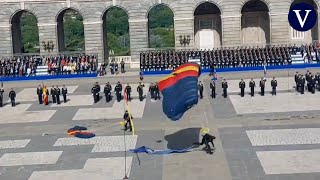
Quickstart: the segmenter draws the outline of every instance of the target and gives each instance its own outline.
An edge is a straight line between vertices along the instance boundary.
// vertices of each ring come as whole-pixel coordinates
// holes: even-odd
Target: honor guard
[[[56,103],[56,91],[53,85],[51,89],[50,88],[50,93],[52,97],[52,102],[55,103]]]
[[[131,95],[132,89],[130,85],[128,83],[127,86],[125,88],[126,95],[127,97],[126,96],[127,101],[131,101]]]
[[[117,100],[119,102],[120,102],[122,98],[121,94],[122,90],[122,86],[118,80],[118,83],[116,85],[114,90],[116,94]]]
[[[216,95],[215,88],[216,90],[215,86],[215,82],[213,79],[210,83],[211,95],[212,98],[215,98],[216,96]]]
[[[316,93],[315,92],[315,89],[316,81],[314,76],[312,75],[311,74],[310,81],[310,89],[312,94]]]
[[[3,96],[4,90],[2,86],[0,89],[0,107],[3,107],[3,98],[4,100]]]
[[[252,98],[254,95],[254,90],[256,86],[255,82],[252,77],[250,82],[249,85],[251,92],[250,93]]]
[[[131,114],[130,116],[127,110],[126,110],[124,114],[123,119],[127,122],[125,124],[124,131],[127,131],[128,130],[128,126],[129,126],[129,130],[131,133],[132,129],[132,126],[131,121],[133,118]]]
[[[260,95],[261,93],[261,96],[264,96],[265,90],[265,81],[262,77],[260,81],[260,87],[261,91]]]
[[[240,93],[241,97],[244,97],[245,91],[245,86],[246,86],[244,81],[243,80],[242,78],[241,81],[239,83]]]
[[[96,101],[98,102],[100,99],[100,94],[99,94],[101,90],[101,88],[98,82],[95,83],[96,89]]]
[[[62,90],[63,100],[65,104],[67,101],[67,93],[68,95],[67,88],[64,86],[66,85],[63,85]]]
[[[272,81],[271,79],[272,94],[272,95],[276,95],[277,79],[276,81],[274,76]]]
[[[41,85],[39,85],[37,89],[37,92],[39,104],[42,104],[43,103],[42,99],[43,101],[42,97],[43,93]]]
[[[296,85],[296,90],[299,91],[298,88],[299,74],[297,71],[294,77],[294,78]]]
[[[143,101],[143,90],[144,84],[141,84],[141,82],[139,82],[139,86],[137,87],[137,91],[139,95],[139,100],[142,101]]]
[[[12,87],[11,90],[9,93],[9,99],[10,97],[12,107],[15,107],[16,105],[15,101],[16,95],[16,93],[13,89]]]
[[[150,92],[151,99],[155,99],[155,89],[153,83],[151,83],[149,87],[149,94]]]
[[[110,84],[108,83],[110,82],[107,82],[104,88],[104,92],[106,100],[107,103],[111,101],[111,94],[112,88]]]
[[[60,93],[61,95],[60,88],[57,86],[56,85],[55,92],[57,104],[60,104]]]
[[[158,83],[157,81],[155,87],[154,85],[155,96],[155,100],[160,99],[160,92],[158,84]]]
[[[203,99],[203,92],[204,88],[203,85],[201,81],[199,81],[198,88],[200,96],[200,99]]]
[[[228,84],[226,81],[226,80],[225,78],[223,83],[222,81],[223,94],[224,98],[227,98],[227,94]]]
[[[94,103],[97,103],[96,95],[97,89],[96,85],[94,84],[91,90],[92,96],[93,94]]]
[[[299,86],[301,94],[304,94],[305,84],[306,79],[301,75],[300,78],[299,82],[300,80],[300,86]]]

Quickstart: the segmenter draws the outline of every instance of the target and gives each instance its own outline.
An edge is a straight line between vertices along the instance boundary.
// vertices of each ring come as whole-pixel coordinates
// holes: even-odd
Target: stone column
[[[232,14],[234,15],[225,15],[221,16],[222,26],[222,46],[237,46],[242,44],[241,37],[241,15],[236,15]]]
[[[291,37],[290,32],[289,26],[290,26],[288,22],[287,14],[282,13],[272,14],[271,12],[270,17],[270,21],[271,25],[270,29],[271,33],[271,40],[272,44],[283,44],[291,42],[289,38]]]
[[[145,51],[147,50],[149,46],[148,45],[148,19],[129,19],[130,42],[131,56],[131,62],[133,62],[131,66],[132,67],[139,67],[140,65],[140,53],[141,51]]]
[[[39,22],[38,25],[39,35],[39,39],[40,53],[43,54],[47,54],[48,52],[44,50],[44,48],[42,44],[43,40],[46,44],[48,41],[52,41],[54,45],[54,47],[53,52],[55,53],[59,52],[58,48],[57,37],[57,25],[55,22],[47,23],[43,23]]]
[[[98,62],[101,63],[105,61],[104,59],[103,48],[104,50],[103,39],[104,37],[102,36],[103,32],[102,23],[104,22],[101,20],[97,21],[92,21],[84,22],[84,26],[85,42],[85,50],[86,54],[97,54],[98,56]]]
[[[4,24],[0,23],[0,43],[0,54],[3,55],[7,56],[8,55],[12,55],[13,52],[11,51],[13,50],[12,45],[12,41],[11,36],[12,38],[11,31],[11,25],[9,24]]]
[[[194,48],[194,17],[189,17],[185,18],[174,18],[175,39],[175,45],[176,49],[190,49]],[[180,34],[183,38],[184,34],[186,36],[190,35],[190,44],[185,46],[180,44],[180,37],[179,39]]]

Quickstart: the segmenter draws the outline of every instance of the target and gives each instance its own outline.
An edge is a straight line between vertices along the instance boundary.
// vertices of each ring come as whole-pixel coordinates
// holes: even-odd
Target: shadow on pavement
[[[198,142],[199,142],[200,130],[202,128],[186,128],[188,129],[183,129],[172,134],[168,135],[167,135],[163,138],[168,142],[167,144],[167,148],[170,149],[183,149],[188,148]]]

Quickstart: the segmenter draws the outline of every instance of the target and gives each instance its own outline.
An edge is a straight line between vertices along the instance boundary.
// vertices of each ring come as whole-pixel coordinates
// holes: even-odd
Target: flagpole
[[[123,180],[127,180],[128,179],[127,174],[127,169],[126,165],[127,167],[126,161],[126,157],[127,155],[126,150],[127,152],[126,147],[126,135],[125,126],[123,130],[124,134],[124,162],[125,160],[124,165],[124,172],[125,174]],[[124,106],[124,110],[125,112],[125,107],[127,102],[125,101],[127,101],[125,87],[124,89],[124,94],[123,92],[124,98],[124,104],[125,102]],[[123,81],[124,83],[124,79],[123,77]],[[129,115],[130,117],[130,114]]]

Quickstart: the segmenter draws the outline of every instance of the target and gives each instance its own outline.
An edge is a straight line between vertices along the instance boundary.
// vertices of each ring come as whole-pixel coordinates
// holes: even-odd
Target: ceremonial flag
[[[266,80],[267,70],[265,64],[264,67],[264,80]]]
[[[213,74],[213,79],[214,81],[218,80],[216,70],[215,68]]]

